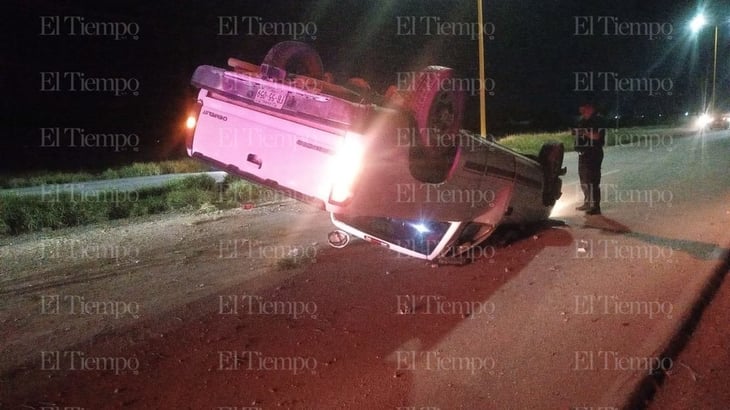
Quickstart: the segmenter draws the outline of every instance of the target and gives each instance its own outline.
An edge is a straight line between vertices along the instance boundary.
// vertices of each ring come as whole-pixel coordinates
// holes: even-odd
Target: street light
[[[718,27],[719,26],[715,25],[714,30],[714,47],[713,68],[713,72],[712,91],[710,105],[710,112],[714,111],[716,83],[717,52],[718,31]],[[691,20],[690,24],[690,28],[693,33],[697,33],[707,24],[707,20],[701,12]]]
[[[699,14],[692,19],[690,23],[690,29],[691,29],[693,33],[697,33],[707,22],[706,19],[703,14]]]

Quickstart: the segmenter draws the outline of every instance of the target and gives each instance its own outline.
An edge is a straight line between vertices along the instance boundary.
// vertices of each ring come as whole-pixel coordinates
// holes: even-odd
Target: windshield
[[[421,254],[430,255],[442,240],[450,226],[448,222],[419,221],[396,219],[397,218],[380,217],[335,215],[336,219],[372,237]]]

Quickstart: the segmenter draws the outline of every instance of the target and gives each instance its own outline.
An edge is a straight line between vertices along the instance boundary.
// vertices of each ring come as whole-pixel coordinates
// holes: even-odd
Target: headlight
[[[696,124],[697,128],[704,128],[712,121],[712,117],[707,114],[703,114],[697,119]]]
[[[337,150],[333,172],[333,181],[332,190],[330,196],[330,202],[339,204],[343,204],[350,200],[354,194],[354,188],[361,170],[363,157],[365,151],[362,140],[362,136],[354,133],[348,132]]]

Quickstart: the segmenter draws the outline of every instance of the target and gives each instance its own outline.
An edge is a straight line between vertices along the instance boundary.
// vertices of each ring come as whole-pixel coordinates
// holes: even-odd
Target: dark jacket
[[[584,152],[591,149],[601,149],[605,144],[606,127],[602,117],[595,114],[588,119],[581,118],[578,122],[577,126],[574,130],[575,139],[574,148],[576,152]],[[586,136],[592,129],[594,133],[599,133],[599,137],[597,140],[591,139]]]

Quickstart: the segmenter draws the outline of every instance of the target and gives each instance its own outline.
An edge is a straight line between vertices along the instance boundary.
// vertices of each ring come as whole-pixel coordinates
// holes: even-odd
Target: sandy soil
[[[588,218],[566,212],[566,226],[546,227],[519,235],[499,235],[480,250],[482,257],[468,267],[437,266],[358,241],[339,251],[323,244],[331,225],[326,213],[292,202],[274,206],[201,215],[166,216],[13,238],[2,243],[0,283],[0,372],[0,408],[23,408],[49,406],[95,408],[440,408],[543,408],[618,407],[645,375],[645,370],[599,366],[598,355],[609,351],[627,359],[657,356],[689,310],[719,257],[730,218],[727,194],[703,203],[680,202],[660,209],[621,209],[622,204],[606,204],[604,216]],[[623,301],[663,301],[673,310],[659,315],[583,312],[576,300],[592,296],[615,297]],[[659,251],[656,257],[618,257],[617,250]],[[592,252],[589,258],[577,251],[584,242]],[[727,346],[720,346],[719,361],[727,360]],[[676,224],[657,223],[669,219],[682,221]],[[595,364],[586,360],[596,354]]]

